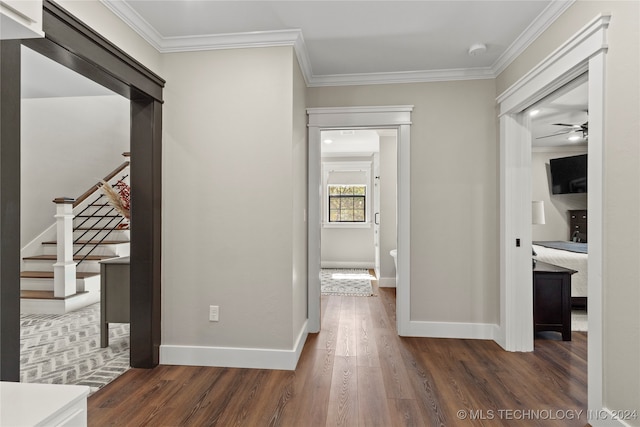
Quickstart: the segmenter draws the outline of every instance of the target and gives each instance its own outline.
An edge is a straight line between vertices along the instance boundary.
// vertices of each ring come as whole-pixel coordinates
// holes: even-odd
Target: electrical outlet
[[[215,322],[219,321],[219,306],[217,306],[211,305],[209,308],[209,320]]]

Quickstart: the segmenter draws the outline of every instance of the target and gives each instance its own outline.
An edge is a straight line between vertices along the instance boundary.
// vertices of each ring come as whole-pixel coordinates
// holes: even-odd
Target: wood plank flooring
[[[492,341],[415,338],[399,338],[395,332],[395,289],[377,290],[379,297],[322,296],[322,332],[309,336],[296,370],[291,371],[173,366],[159,366],[153,370],[132,369],[90,397],[88,402],[89,426],[293,426],[297,427],[328,426],[582,426],[586,425],[587,389],[587,356],[586,333],[573,332],[572,341],[564,342],[557,339],[537,339],[533,353],[508,353]]]

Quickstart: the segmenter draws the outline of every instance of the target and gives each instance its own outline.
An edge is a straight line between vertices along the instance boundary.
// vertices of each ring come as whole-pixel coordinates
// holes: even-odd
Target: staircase
[[[58,241],[61,232],[60,205],[58,205],[57,223],[50,227],[22,250],[21,277],[21,314],[64,314],[100,301],[100,261],[107,259],[129,255],[130,231],[127,221],[112,208],[103,194],[97,189],[102,185],[98,183],[76,200],[71,199],[55,199],[58,204],[62,200],[68,205],[69,219],[72,215],[74,220],[67,222],[72,228],[73,242],[68,241],[69,251],[67,263],[60,262],[65,250]],[[75,289],[67,290],[60,295],[60,287],[56,293],[54,286],[57,280],[65,280],[54,276],[69,267],[73,271],[75,263]],[[127,169],[130,162],[126,162],[105,178],[105,181],[112,183],[119,180],[115,177],[122,175],[120,179],[127,182]],[[70,252],[72,246],[73,256]]]

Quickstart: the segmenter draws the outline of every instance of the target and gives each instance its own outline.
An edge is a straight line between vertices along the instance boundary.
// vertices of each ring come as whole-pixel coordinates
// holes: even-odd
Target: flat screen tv
[[[550,171],[552,184],[551,187],[553,195],[554,194],[587,193],[587,154],[573,156],[560,158],[550,159]]]

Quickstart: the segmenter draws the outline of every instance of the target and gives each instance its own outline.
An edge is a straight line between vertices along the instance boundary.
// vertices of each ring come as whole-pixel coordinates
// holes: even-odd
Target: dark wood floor
[[[88,403],[89,425],[164,426],[348,426],[584,426],[586,422],[587,382],[587,357],[586,334],[574,332],[570,343],[552,339],[536,340],[534,353],[508,353],[491,341],[414,338],[399,338],[395,332],[395,293],[393,289],[379,289],[379,297],[322,297],[323,317],[321,333],[309,335],[296,371],[169,366],[160,366],[152,370],[132,369],[90,397]]]

